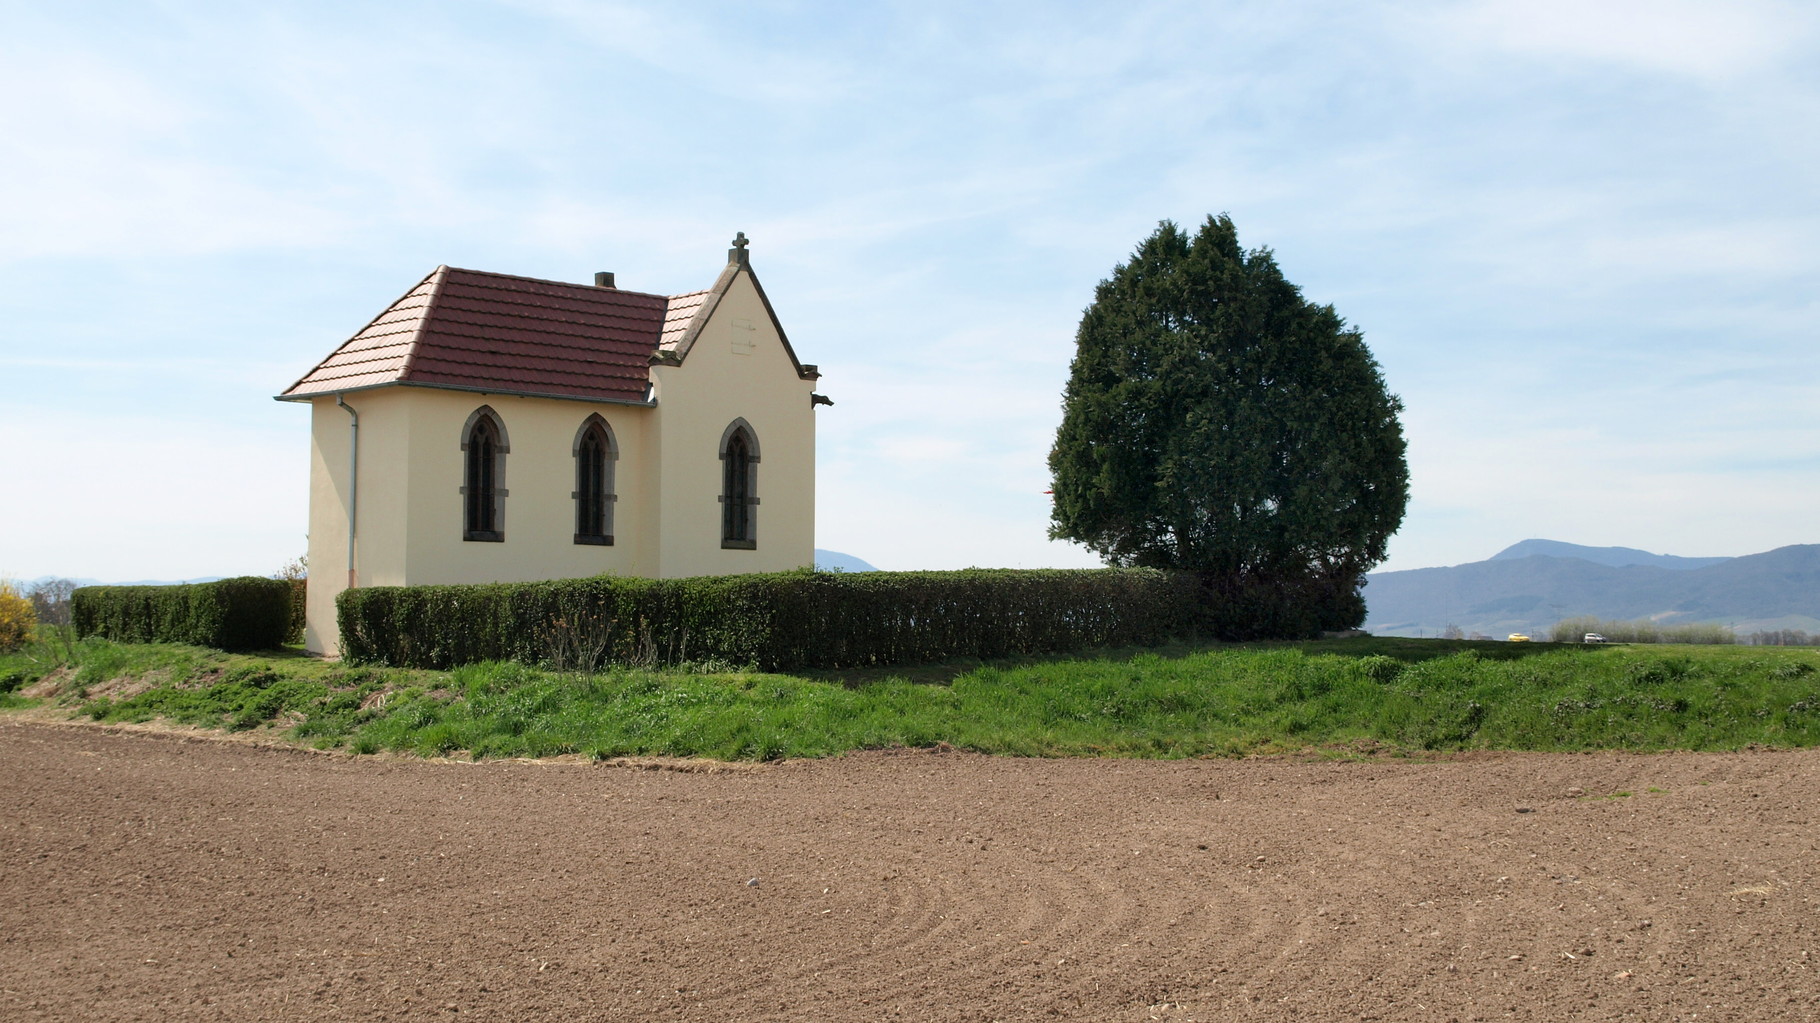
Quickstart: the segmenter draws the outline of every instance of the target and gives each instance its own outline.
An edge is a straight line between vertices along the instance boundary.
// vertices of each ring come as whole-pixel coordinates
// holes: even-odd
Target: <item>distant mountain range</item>
[[[68,580],[77,586],[110,585],[132,586],[147,585],[170,585],[191,584],[216,581],[227,577],[212,576],[181,580],[135,580],[104,583],[100,580],[91,578],[73,578]],[[53,582],[66,577],[52,576],[42,576],[22,583],[22,589],[28,590],[40,584]]]
[[[850,572],[877,571],[876,567],[857,557],[836,551],[814,549],[815,568],[825,571],[836,570]],[[215,581],[225,577],[213,576],[181,580],[138,580],[108,583],[107,585],[175,585],[185,583],[191,584]],[[63,577],[43,576],[20,583],[21,592],[26,592],[37,585],[54,581]],[[78,586],[102,585],[100,580],[89,578],[71,579]]]
[[[1678,570],[1701,568],[1733,560],[1725,557],[1685,557],[1655,554],[1628,547],[1591,547],[1543,539],[1530,539],[1519,542],[1493,556],[1490,560],[1497,561],[1539,556],[1561,558],[1574,558],[1612,567],[1639,565]]]
[[[1368,607],[1366,629],[1379,635],[1434,636],[1450,625],[1499,638],[1513,632],[1540,633],[1564,618],[1591,615],[1610,620],[1651,619],[1665,624],[1707,622],[1729,625],[1740,634],[1769,629],[1820,631],[1820,545],[1797,545],[1735,558],[1676,557],[1621,547],[1591,547],[1534,538],[1514,545],[1486,560],[1452,567],[1373,573],[1364,592]]]

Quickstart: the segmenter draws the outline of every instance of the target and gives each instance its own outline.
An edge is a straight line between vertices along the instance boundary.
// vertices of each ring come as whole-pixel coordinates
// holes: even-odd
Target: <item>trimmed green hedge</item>
[[[282,580],[255,577],[240,577],[207,583],[164,586],[94,586],[77,588],[72,595],[71,618],[79,637],[96,635],[119,642],[179,642],[230,650],[276,649],[282,645],[287,635],[291,615],[292,585]]]
[[[307,624],[307,578],[282,579],[290,587],[289,600],[289,616],[285,639],[286,644],[299,644],[304,641]]]
[[[767,668],[846,667],[1070,651],[1105,646],[1152,644],[1200,632],[1202,588],[1195,576],[1142,569],[1056,570],[969,570],[964,571],[833,573],[808,571],[663,580],[609,577],[514,584],[384,587],[347,590],[337,597],[342,653],[348,661],[435,669],[493,659],[589,669],[606,662],[649,664],[718,660]]]

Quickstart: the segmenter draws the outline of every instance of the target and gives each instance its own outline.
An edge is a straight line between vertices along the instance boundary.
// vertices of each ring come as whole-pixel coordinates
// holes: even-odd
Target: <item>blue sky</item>
[[[308,411],[270,398],[438,263],[581,282],[613,269],[621,287],[672,294],[710,284],[735,230],[752,237],[752,259],[802,359],[822,365],[817,543],[892,568],[1094,565],[1088,552],[1047,540],[1046,464],[1078,320],[1095,284],[1165,217],[1187,225],[1229,211],[1247,245],[1271,246],[1288,277],[1362,329],[1406,409],[1414,499],[1385,569],[1476,561],[1526,536],[1715,556],[1820,540],[1820,36],[1813,4],[1658,0],[1335,3],[917,4],[279,3],[0,3],[0,432],[0,574],[136,579],[270,572],[305,549]]]

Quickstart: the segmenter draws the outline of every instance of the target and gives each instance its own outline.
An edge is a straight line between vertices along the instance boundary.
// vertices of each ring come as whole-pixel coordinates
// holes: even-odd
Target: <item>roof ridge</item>
[[[593,291],[609,291],[619,294],[664,299],[668,297],[660,294],[619,288],[601,288],[595,285],[577,282],[550,279],[448,266],[444,265],[441,269],[485,277],[498,278]]]
[[[337,347],[326,357],[319,361],[282,392],[280,396],[288,394],[308,380],[329,361],[390,313],[403,301],[439,271],[447,269],[445,264],[428,274],[387,305]]]
[[[454,316],[463,313],[479,313],[483,305],[490,310],[508,310],[515,314],[530,315],[532,310],[541,312],[536,318],[554,321],[581,323],[596,319],[646,319],[655,314],[663,314],[669,304],[635,303],[587,302],[571,296],[540,296],[522,297],[530,293],[498,289],[481,289],[469,282],[451,280],[444,315]],[[487,293],[482,296],[455,293],[456,288],[483,290]]]
[[[426,283],[434,278],[427,300],[414,325],[404,359],[398,373],[398,380],[408,380],[415,362],[423,331],[433,315],[444,284],[451,269],[447,264],[441,264],[424,279]]]

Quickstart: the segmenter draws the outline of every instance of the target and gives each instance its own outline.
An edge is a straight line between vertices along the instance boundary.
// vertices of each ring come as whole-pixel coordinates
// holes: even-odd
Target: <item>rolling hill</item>
[[[814,563],[817,570],[828,571],[863,572],[878,570],[873,565],[853,555],[818,548],[814,550]]]
[[[1619,547],[1594,548],[1546,540],[1525,540],[1484,561],[1449,567],[1378,573],[1368,575],[1366,629],[1381,635],[1436,635],[1449,625],[1499,638],[1511,632],[1541,633],[1563,618],[1585,614],[1617,620],[1650,619],[1666,623],[1713,622],[1729,625],[1741,634],[1774,627],[1820,631],[1820,545],[1796,545],[1736,558],[1684,558]]]

